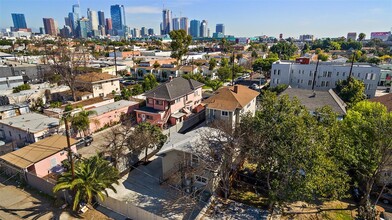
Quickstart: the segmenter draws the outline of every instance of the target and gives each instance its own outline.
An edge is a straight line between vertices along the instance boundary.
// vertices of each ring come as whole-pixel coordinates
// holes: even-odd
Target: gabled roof
[[[386,95],[381,96],[377,97],[376,97],[369,99],[369,101],[374,102],[378,102],[386,106],[388,111],[392,111],[392,94],[388,94]]]
[[[245,86],[239,85],[228,87],[223,87],[217,90],[216,94],[202,102],[207,105],[207,108],[222,110],[233,111],[238,108],[241,109],[251,102],[255,98],[259,95],[259,92],[252,90]],[[235,88],[237,90],[235,93]]]
[[[288,95],[291,99],[296,98],[310,111],[314,111],[319,108],[326,106],[330,106],[334,112],[340,115],[346,115],[346,108],[345,110],[346,105],[343,100],[340,99],[335,92],[331,89],[327,91],[317,91],[313,94],[312,90],[301,89],[295,88],[290,88],[290,87],[281,93],[281,95]]]
[[[181,77],[179,77],[172,79],[172,80],[162,84],[155,88],[147,92],[146,92],[145,96],[147,97],[167,100],[172,101],[185,95],[191,93],[195,90],[205,85],[201,83],[192,79],[185,79]]]
[[[6,161],[8,163],[17,167],[24,169],[42,160],[59,152],[63,150],[67,147],[67,137],[60,135],[54,135],[24,147],[20,149],[6,154],[0,157],[0,160]],[[75,144],[78,141],[70,137],[70,142],[71,146]]]

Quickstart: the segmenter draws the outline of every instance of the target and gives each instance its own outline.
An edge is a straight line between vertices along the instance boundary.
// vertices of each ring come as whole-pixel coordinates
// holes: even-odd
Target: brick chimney
[[[238,93],[238,85],[234,85],[234,90],[233,88],[234,93]]]

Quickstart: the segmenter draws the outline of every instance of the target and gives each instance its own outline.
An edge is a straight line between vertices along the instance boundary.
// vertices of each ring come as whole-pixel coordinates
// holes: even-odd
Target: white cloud
[[[162,13],[162,9],[158,8],[159,7],[142,6],[135,6],[133,7],[127,7],[125,8],[125,12],[129,14],[158,14]]]

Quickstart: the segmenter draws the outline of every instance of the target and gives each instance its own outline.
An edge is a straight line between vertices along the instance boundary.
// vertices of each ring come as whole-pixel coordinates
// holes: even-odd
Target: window
[[[52,168],[56,166],[57,166],[57,161],[55,157],[50,159],[51,168]]]
[[[323,71],[323,77],[326,77],[327,75],[327,71]]]
[[[163,101],[161,100],[156,100],[155,103],[157,105],[162,105],[163,103]]]
[[[195,181],[202,184],[207,184],[208,179],[204,177],[196,175],[195,176]]]
[[[328,80],[326,83],[326,87],[329,87],[330,83]]]
[[[291,70],[291,74],[293,74],[293,72],[295,71]]]
[[[298,79],[297,81],[298,85],[300,83],[300,79]]]
[[[303,79],[301,79],[301,85],[303,83]]]
[[[100,93],[99,95],[100,97],[104,97],[104,93]]]
[[[328,75],[326,76],[331,77],[332,76],[332,72],[330,71],[328,71]]]
[[[20,134],[18,134],[19,138],[20,141],[22,138]]]
[[[179,103],[181,100],[181,98],[179,98],[175,100],[175,103]]]
[[[114,81],[111,81],[111,85],[113,86],[114,85]]]
[[[280,75],[280,70],[278,70],[278,75]]]
[[[185,101],[188,101],[188,95],[185,96]]]
[[[228,111],[222,111],[221,114],[222,116],[227,117],[228,117],[229,113],[228,115]]]
[[[342,76],[345,77],[345,72],[344,73],[343,71]]]
[[[276,69],[274,69],[274,75],[276,75]]]
[[[304,70],[302,70],[302,74],[304,74]]]
[[[196,165],[196,167],[199,163],[199,158],[195,155],[192,154],[191,157],[191,165]]]
[[[308,86],[311,86],[312,84],[312,80],[309,80],[308,82]]]
[[[360,77],[360,73],[359,72],[357,76]]]
[[[339,72],[337,72],[336,76],[337,74],[337,78],[339,76]]]
[[[312,76],[312,71],[310,71],[309,76]]]
[[[277,79],[276,82],[278,85],[280,83],[280,79]]]
[[[249,108],[251,104],[250,102],[246,107],[247,108]]]
[[[376,74],[371,74],[371,80],[376,80]]]
[[[301,70],[298,70],[298,74],[301,74]]]
[[[321,83],[321,87],[324,87],[325,85],[325,81],[322,81]]]
[[[10,130],[9,132],[9,136],[12,137],[12,134]]]
[[[195,90],[194,93],[195,96],[199,96],[199,91],[197,90]]]
[[[151,120],[154,118],[150,115],[146,115],[146,119]]]

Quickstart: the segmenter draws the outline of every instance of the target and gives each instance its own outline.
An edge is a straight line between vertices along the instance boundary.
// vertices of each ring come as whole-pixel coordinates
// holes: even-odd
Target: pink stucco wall
[[[152,117],[152,119],[147,119],[146,117],[146,121],[152,124],[155,124],[157,121],[163,119],[160,117],[164,117],[159,114],[148,113],[144,112],[137,112],[136,116],[137,118],[137,123],[141,123],[142,122],[142,118],[141,115],[144,114],[147,116],[147,115]]]
[[[67,159],[68,155],[67,151],[65,150],[57,153],[56,154],[49,157],[38,162],[33,165],[34,166],[33,171],[30,167],[29,170],[30,170],[34,173],[39,177],[43,177],[49,174],[52,167],[51,161],[55,158],[56,160],[56,165],[61,165],[61,162],[66,159]],[[77,150],[75,145],[71,147],[71,150],[75,153],[77,153]]]
[[[105,113],[101,115],[91,117],[90,120],[90,132],[92,133],[101,128],[105,126],[105,124],[111,124],[109,123],[119,122],[121,119],[121,115],[124,114],[131,114],[134,110],[138,108],[139,105],[137,104],[138,105],[129,106],[119,109],[109,112]],[[99,124],[98,124],[94,122],[99,122]]]
[[[147,103],[146,101],[146,106],[149,107],[153,108],[158,110],[165,111],[166,106],[168,106],[168,102],[164,100],[159,100],[162,101],[162,104],[160,105],[156,103],[156,99],[157,100],[159,99],[148,98]]]

